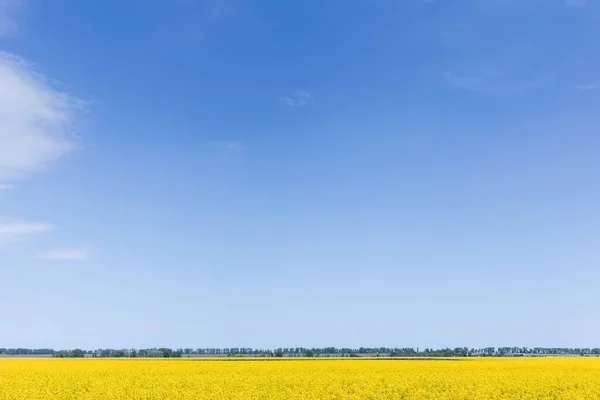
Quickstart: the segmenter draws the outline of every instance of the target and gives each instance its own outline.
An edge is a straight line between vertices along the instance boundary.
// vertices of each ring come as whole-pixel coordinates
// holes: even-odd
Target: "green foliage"
[[[495,357],[519,357],[537,355],[563,355],[586,356],[600,356],[600,348],[567,348],[489,347],[476,349],[463,347],[435,349],[429,348],[422,349],[416,348],[366,348],[362,347],[357,349],[328,347],[318,348],[310,348],[296,347],[294,348],[263,349],[241,348],[191,348],[174,350],[169,348],[133,349],[124,349],[120,350],[110,349],[84,350],[80,349],[66,350],[13,348],[0,348],[0,355],[9,356],[53,356],[59,358],[72,357],[77,358],[86,357],[155,357],[162,358],[181,357],[185,354],[190,356],[199,355],[206,355],[236,357],[250,356],[265,357],[303,357],[357,357],[361,356],[368,357]]]
[[[85,357],[86,352],[83,350],[79,349],[75,349],[71,351],[71,357],[76,358],[81,358]]]

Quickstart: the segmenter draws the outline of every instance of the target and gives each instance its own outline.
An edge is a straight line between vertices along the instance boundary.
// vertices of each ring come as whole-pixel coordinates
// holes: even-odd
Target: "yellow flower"
[[[272,400],[317,399],[487,399],[600,399],[600,358],[584,357],[547,358],[462,358],[443,360],[295,359],[245,359],[241,360],[201,359],[0,359],[0,399],[30,400],[45,399],[225,399],[268,399]]]

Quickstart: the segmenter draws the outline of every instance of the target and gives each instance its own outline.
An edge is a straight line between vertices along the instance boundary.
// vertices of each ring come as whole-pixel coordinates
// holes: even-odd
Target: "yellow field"
[[[287,399],[535,399],[600,399],[600,358],[520,358],[516,359],[466,359],[423,361],[328,359],[240,361],[208,360],[90,359],[0,359],[0,399]]]

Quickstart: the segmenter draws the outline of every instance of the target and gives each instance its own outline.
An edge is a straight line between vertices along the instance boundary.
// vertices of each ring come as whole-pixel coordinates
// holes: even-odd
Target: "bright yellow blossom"
[[[468,358],[444,360],[286,359],[241,360],[169,359],[0,359],[0,399],[30,400],[47,399],[249,399],[291,400],[296,399],[446,399],[450,400],[473,399],[600,399],[600,358],[575,358]]]

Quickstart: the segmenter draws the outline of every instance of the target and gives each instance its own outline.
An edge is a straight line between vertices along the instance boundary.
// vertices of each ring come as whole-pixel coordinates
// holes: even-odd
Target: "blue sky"
[[[1,347],[122,347],[436,346],[599,346],[600,314],[598,233],[600,229],[600,52],[600,2],[579,0],[344,0],[315,1],[179,0],[78,1],[0,0],[0,304],[3,320],[0,338]]]

